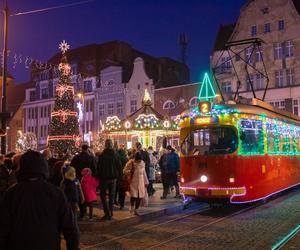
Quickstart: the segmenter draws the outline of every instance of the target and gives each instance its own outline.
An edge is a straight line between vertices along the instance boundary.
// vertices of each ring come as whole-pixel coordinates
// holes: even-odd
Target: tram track
[[[197,226],[190,230],[186,230],[185,232],[177,234],[176,236],[173,236],[166,239],[161,239],[159,243],[152,245],[148,247],[144,247],[143,249],[154,249],[162,246],[172,241],[183,237],[196,231],[201,230],[230,218],[234,216],[245,212],[258,206],[260,206],[257,204],[250,206],[243,209],[239,208],[235,208],[239,210],[238,211],[231,213],[227,211],[224,213],[229,213],[228,215],[222,216],[214,220],[215,216],[221,216],[215,214],[222,213],[222,208],[216,209],[209,207],[208,205],[200,209],[195,209],[191,212],[187,214],[159,223],[131,232],[123,234],[101,242],[81,248],[82,250],[91,249],[100,249],[110,244],[113,244],[117,242],[126,241],[130,239],[130,237],[151,231],[156,230],[155,233],[159,234],[159,230],[163,229],[163,227],[173,227],[169,224],[175,223],[175,224],[186,219],[190,219],[192,220],[197,218],[203,220],[204,224]],[[115,249],[113,246],[111,249]],[[211,216],[207,216],[210,214]]]
[[[124,239],[135,234],[140,233],[145,231],[154,229],[154,228],[169,224],[170,223],[182,220],[183,219],[193,216],[202,212],[208,211],[208,210],[212,209],[207,205],[199,209],[199,208],[191,210],[191,212],[187,214],[180,216],[177,217],[170,220],[165,221],[157,224],[152,225],[142,229],[136,230],[132,232],[126,233],[98,243],[84,247],[81,247],[82,250],[91,249],[97,247],[99,247],[117,240]]]

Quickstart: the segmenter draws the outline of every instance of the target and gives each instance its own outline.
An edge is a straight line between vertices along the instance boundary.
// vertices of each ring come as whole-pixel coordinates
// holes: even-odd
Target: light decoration
[[[204,76],[201,86],[198,98],[200,102],[201,101],[206,101],[211,102],[216,96],[216,94],[213,86],[211,82],[207,73],[205,73]]]
[[[64,123],[65,123],[68,117],[68,116],[72,116],[76,117],[77,116],[77,112],[68,110],[57,110],[59,111],[55,111],[51,113],[51,117],[55,117],[57,116],[59,117],[61,122]]]
[[[153,114],[146,115],[144,114],[140,114],[135,120],[135,127],[138,129],[152,129],[159,128],[159,119]]]
[[[145,89],[143,100],[143,102],[142,103],[146,105],[151,105],[152,102],[151,99],[150,95],[147,89]]]
[[[67,43],[64,39],[59,45],[59,49],[61,50],[62,54],[63,54],[68,50],[70,49],[70,45],[68,44]]]
[[[179,114],[178,116],[176,116],[172,123],[172,127],[175,129],[179,130],[180,128],[180,126],[181,118]]]
[[[63,84],[58,84],[56,87],[56,91],[58,96],[61,98],[64,94],[65,92],[70,91],[71,91],[74,96],[74,87],[69,85]]]
[[[131,122],[127,120],[127,121],[124,122],[124,126],[126,129],[130,129],[131,127]]]
[[[164,128],[168,129],[168,127],[169,129],[171,125],[169,120],[165,120],[163,123]]]
[[[70,75],[71,69],[70,65],[67,63],[60,63],[58,69],[59,67],[59,71],[65,76],[66,76]]]
[[[78,121],[82,121],[83,119],[83,106],[81,102],[77,102],[76,105],[77,108],[79,112],[78,117]]]
[[[37,138],[35,134],[31,132],[26,133],[22,133],[22,131],[18,131],[16,146],[16,151],[19,153],[23,153],[29,150],[36,150],[37,148]]]
[[[119,130],[121,127],[121,123],[120,119],[116,116],[111,116],[113,117],[107,117],[105,124],[105,129],[109,131],[115,130]]]
[[[68,140],[73,140],[75,141],[75,145],[78,149],[80,147],[81,143],[81,137],[78,135],[58,135],[56,136],[48,136],[48,141],[58,141],[63,140],[61,141]]]

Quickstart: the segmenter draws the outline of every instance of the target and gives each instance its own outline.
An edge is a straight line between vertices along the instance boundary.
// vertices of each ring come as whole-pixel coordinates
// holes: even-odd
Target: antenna
[[[186,64],[187,58],[187,49],[188,41],[186,33],[181,33],[179,37],[180,53],[180,61],[185,64]]]

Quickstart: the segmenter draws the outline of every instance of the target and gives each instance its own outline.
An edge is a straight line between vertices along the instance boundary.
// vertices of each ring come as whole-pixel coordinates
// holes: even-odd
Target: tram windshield
[[[233,127],[227,127],[214,127],[202,128],[191,131],[183,141],[181,144],[181,152],[185,155],[208,155],[227,154],[231,153],[235,151],[237,147],[237,136]]]

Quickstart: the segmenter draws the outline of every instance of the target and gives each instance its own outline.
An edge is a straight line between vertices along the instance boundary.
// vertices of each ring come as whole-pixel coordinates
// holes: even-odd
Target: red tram
[[[209,103],[199,103],[199,107],[191,110],[183,114],[182,118],[180,135],[181,155],[181,193],[185,196],[207,201],[211,203],[227,201],[234,204],[255,202],[267,198],[272,195],[300,184],[300,121],[299,117],[284,111],[278,110],[272,106],[256,99],[252,99],[250,103],[240,104],[213,104],[211,108]]]

